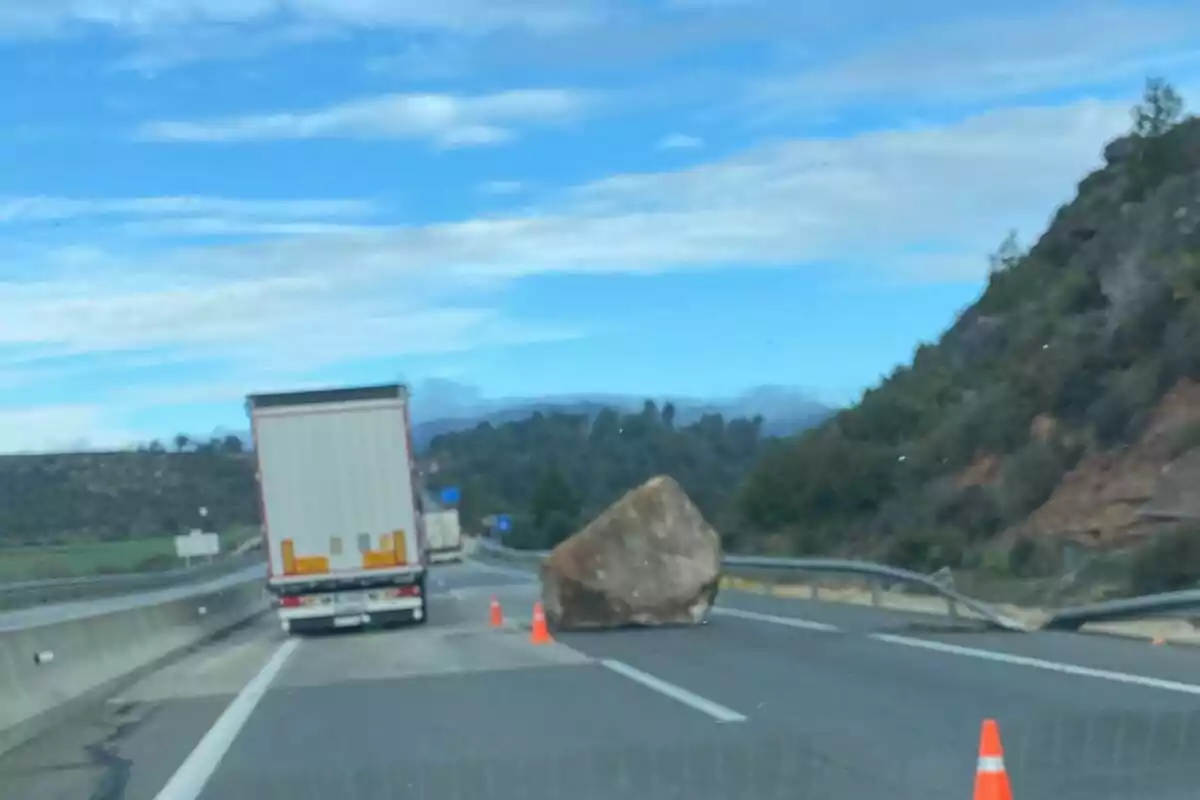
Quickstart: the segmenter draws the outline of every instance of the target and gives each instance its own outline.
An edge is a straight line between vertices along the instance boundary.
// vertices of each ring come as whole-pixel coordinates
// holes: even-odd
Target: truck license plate
[[[366,593],[362,592],[346,592],[336,594],[335,604],[338,611],[363,611],[366,607]]]
[[[362,615],[352,615],[354,616],[335,617],[334,622],[334,628],[355,627],[361,626],[364,622],[364,619]]]

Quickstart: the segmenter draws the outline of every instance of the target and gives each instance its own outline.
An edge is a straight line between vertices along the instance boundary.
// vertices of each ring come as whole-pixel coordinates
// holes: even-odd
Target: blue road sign
[[[441,502],[446,505],[455,505],[460,501],[461,493],[459,487],[453,486],[443,488],[440,493]]]
[[[511,529],[511,521],[509,515],[496,515],[496,528],[500,531],[507,531]]]

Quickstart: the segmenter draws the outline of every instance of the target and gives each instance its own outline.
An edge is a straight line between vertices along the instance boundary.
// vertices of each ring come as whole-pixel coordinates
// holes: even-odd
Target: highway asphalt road
[[[269,616],[202,648],[119,692],[101,706],[0,758],[1,800],[183,800],[420,798],[434,800],[811,798],[822,800],[970,798],[981,720],[998,718],[1016,800],[1155,800],[1195,798],[1200,784],[1200,650],[1073,634],[1014,634],[950,628],[916,615],[726,592],[709,625],[700,628],[564,634],[551,646],[532,646],[525,630],[536,588],[523,572],[472,563],[435,568],[428,626],[288,640]],[[487,627],[488,601],[495,594],[512,620],[500,631]]]

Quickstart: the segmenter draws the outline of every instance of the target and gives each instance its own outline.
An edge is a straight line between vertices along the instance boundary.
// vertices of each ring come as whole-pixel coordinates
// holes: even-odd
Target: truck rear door
[[[404,397],[390,400],[361,400],[258,408],[254,412],[254,425],[259,459],[264,507],[272,553],[272,573],[277,575],[345,573],[419,563],[417,522],[407,432],[407,411]]]

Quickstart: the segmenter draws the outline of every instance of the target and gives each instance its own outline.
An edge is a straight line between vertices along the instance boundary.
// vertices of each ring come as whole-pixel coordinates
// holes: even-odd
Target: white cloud
[[[392,78],[401,77],[408,80],[423,81],[438,81],[459,77],[469,71],[473,56],[477,51],[477,42],[469,38],[447,35],[430,42],[413,42],[400,46],[395,52],[370,58],[366,61],[365,68],[368,73]]]
[[[1065,200],[1084,171],[1098,164],[1102,143],[1128,125],[1126,105],[1084,102],[1064,107],[1012,109],[989,113],[949,126],[870,133],[847,139],[801,139],[753,149],[737,157],[675,172],[617,176],[573,190],[570,207],[591,226],[645,227],[641,233],[619,241],[627,249],[637,245],[647,248],[641,259],[662,264],[792,263],[835,258],[852,259],[871,258],[884,268],[895,253],[932,240],[966,241],[968,248],[987,242],[1013,224],[1038,228],[1058,201]],[[614,254],[602,252],[595,261],[607,262]]]
[[[96,279],[66,279],[0,287],[0,303],[11,310],[0,319],[0,350],[34,346],[42,357],[157,349],[183,350],[195,357],[206,353],[281,368],[293,363],[316,368],[346,358],[457,351],[483,340],[510,343],[543,336],[562,337],[568,332],[535,325],[517,326],[499,317],[492,309],[453,301],[414,278],[401,291],[379,295],[380,290],[393,289],[386,274],[372,275],[360,262],[358,275],[323,267],[315,260],[307,260],[289,273],[276,269],[272,276],[235,275],[228,265],[217,268],[217,275],[170,271],[171,261],[157,261],[168,273],[112,274]],[[220,248],[209,248],[204,257],[220,259]],[[294,247],[314,246],[304,236]]]
[[[146,238],[263,237],[343,234],[370,231],[383,209],[370,201],[345,199],[310,199],[288,200],[185,196],[117,198],[77,198],[44,196],[0,197],[0,228],[8,228],[8,248],[21,245],[20,234],[33,232],[31,226],[81,222],[89,226],[89,230]],[[85,248],[76,252],[81,255],[87,252]]]
[[[1072,87],[1098,86],[1125,79],[1139,79],[1149,72],[1200,63],[1200,53],[1192,33],[1200,23],[1200,11],[1185,5],[1162,7],[1079,6],[1075,4],[1022,15],[985,13],[915,29],[904,27],[892,40],[865,37],[862,50],[839,61],[819,63],[797,74],[758,81],[750,93],[750,102],[767,115],[790,112],[812,113],[816,109],[865,103],[980,102]]]
[[[335,286],[344,289],[376,281],[401,279],[422,287],[463,286],[488,288],[496,281],[545,272],[622,272],[746,264],[801,264],[812,261],[870,259],[884,269],[896,254],[932,241],[987,249],[1009,226],[1039,227],[1087,169],[1097,165],[1103,142],[1128,126],[1127,104],[1087,101],[1067,106],[1000,110],[941,127],[873,132],[846,139],[801,139],[752,148],[737,156],[677,171],[618,175],[560,192],[543,208],[526,208],[522,214],[419,226],[377,226],[369,230],[319,236],[284,237],[249,245],[189,249],[154,257],[155,272],[187,275],[281,276],[282,285],[254,284],[276,303],[294,290],[322,293]],[[37,326],[37,317],[24,322],[5,321],[15,332]],[[108,268],[142,270],[116,260]],[[188,288],[180,297],[195,298],[197,289]],[[94,271],[106,266],[85,260]],[[213,303],[228,308],[228,298]],[[336,276],[326,268],[338,264]]]
[[[463,36],[448,32],[397,43],[394,50],[368,59],[367,70],[407,80],[440,80],[470,73],[492,80],[505,73],[526,74],[533,70],[550,75],[585,72],[626,73],[637,85],[637,93],[676,103],[693,97],[704,103],[723,96],[745,77],[736,64],[672,74],[661,69],[666,63],[713,52],[730,45],[741,46],[769,56],[780,44],[780,32],[803,30],[806,36],[832,21],[845,35],[861,36],[853,20],[831,13],[817,5],[760,0],[674,6],[666,0],[644,3],[613,0],[604,4],[607,13],[598,14],[584,24],[549,35],[529,30],[511,30],[484,36]],[[878,0],[856,0],[874,5],[872,17],[878,15]]]
[[[595,255],[596,266],[611,262],[667,267],[674,264],[799,263],[831,259],[864,262],[887,268],[897,254],[932,241],[944,243],[940,249],[982,253],[1003,230],[1015,225],[1029,233],[1041,227],[1057,203],[1068,198],[1076,181],[1098,162],[1103,142],[1129,125],[1126,104],[1089,101],[1062,107],[1000,110],[942,127],[873,132],[846,139],[802,139],[756,148],[734,158],[676,172],[618,176],[574,190],[571,204],[596,232],[608,228],[606,251]],[[979,276],[983,259],[963,265],[965,274]],[[579,254],[586,237],[577,232],[572,250]]]
[[[184,142],[213,142],[334,138],[394,139],[424,139],[445,147],[480,146],[502,142],[516,136],[516,126],[559,124],[576,119],[592,105],[589,97],[580,92],[556,89],[528,89],[473,96],[441,94],[390,94],[306,112],[279,112],[203,121],[161,121],[144,124],[137,135],[144,140]]]
[[[0,408],[0,449],[9,453],[20,453],[114,449],[122,447],[136,440],[137,436],[129,430],[110,427],[106,410],[100,406],[78,405],[59,405],[31,408]]]
[[[77,28],[102,28],[137,37],[187,28],[211,28],[273,24],[323,28],[363,28],[392,27],[476,32],[507,28],[553,31],[583,25],[603,15],[605,4],[600,0],[444,0],[432,3],[421,0],[37,0],[33,2],[7,2],[0,6],[0,31],[16,36],[45,36],[65,33]]]
[[[545,273],[619,273],[747,266],[794,267],[833,262],[908,280],[977,280],[985,274],[985,253],[1013,226],[1027,242],[1088,169],[1098,164],[1103,143],[1128,125],[1127,104],[1089,101],[1066,106],[999,110],[946,126],[869,133],[846,139],[800,139],[751,148],[740,155],[677,171],[619,175],[549,195],[545,207],[528,207],[518,214],[418,226],[387,225],[315,235],[282,235],[247,244],[115,252],[96,246],[49,253],[22,273],[30,277],[0,284],[0,371],[38,357],[155,353],[225,365],[227,400],[258,384],[356,360],[464,350],[575,336],[582,332],[548,319],[510,319],[497,306],[498,290],[513,280]],[[187,387],[128,387],[125,402],[182,401],[216,391],[205,384]]]
[[[682,133],[672,133],[659,140],[657,144],[658,149],[698,149],[703,147],[704,143],[700,138]]]
[[[129,198],[75,198],[42,196],[0,197],[0,225],[64,220],[93,217],[205,217],[214,215],[254,219],[270,218],[292,220],[306,218],[348,218],[365,217],[376,213],[378,209],[369,201],[336,199],[298,200],[250,199],[192,196],[172,196]]]
[[[547,272],[622,272],[746,264],[799,264],[830,259],[870,259],[883,268],[894,255],[935,240],[985,248],[1013,224],[1039,227],[1087,169],[1097,165],[1103,143],[1128,125],[1127,104],[1087,101],[1067,106],[1001,110],[940,127],[873,132],[846,139],[801,139],[752,148],[737,156],[677,171],[620,175],[569,189],[549,198],[549,205],[512,215],[419,226],[382,226],[340,234],[282,237],[263,242],[217,248],[192,248],[153,257],[156,274],[252,276],[260,296],[246,296],[249,284],[187,286],[177,297],[195,303],[217,291],[245,298],[249,309],[263,302],[280,303],[295,292],[363,291],[372,282],[402,279],[411,287],[490,287],[496,281]],[[71,256],[94,270],[144,272],[139,262],[96,261],[86,253]],[[39,313],[19,322],[14,317],[0,322],[12,335],[37,329],[40,320],[62,316]],[[2,304],[19,308],[34,298],[10,296]],[[211,296],[213,307],[231,309],[231,297]],[[164,300],[156,295],[147,305],[154,308]]]
[[[525,185],[521,182],[512,180],[493,180],[481,184],[477,187],[477,191],[482,194],[496,196],[517,194],[521,192],[525,189]]]
[[[208,216],[202,217],[165,218],[133,221],[122,224],[118,230],[132,235],[167,238],[190,237],[256,237],[341,235],[371,231],[374,226],[315,221],[262,220],[250,218],[239,218]]]

